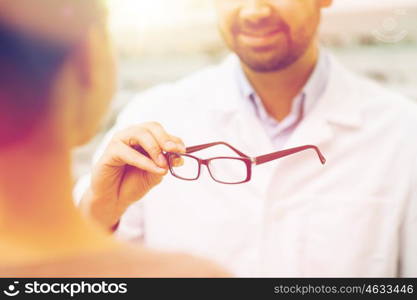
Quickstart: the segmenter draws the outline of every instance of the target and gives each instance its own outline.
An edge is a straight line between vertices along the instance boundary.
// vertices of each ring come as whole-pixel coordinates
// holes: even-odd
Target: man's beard
[[[307,52],[310,41],[307,39],[300,43],[295,43],[291,37],[290,31],[288,26],[282,26],[286,28],[284,33],[286,42],[285,49],[280,52],[278,49],[281,45],[275,45],[276,49],[272,45],[271,49],[249,49],[240,45],[238,39],[237,41],[236,36],[240,31],[238,26],[236,26],[231,30],[232,34],[232,39],[228,40],[226,32],[220,29],[220,32],[229,49],[238,56],[241,62],[255,72],[262,73],[277,72],[286,69],[297,61]]]
[[[284,56],[278,55],[267,57],[266,56],[262,57],[262,54],[254,55],[247,53],[247,51],[236,51],[235,53],[237,54],[243,64],[244,64],[249,68],[254,71],[260,73],[274,72],[286,69],[287,67],[291,65],[298,60],[299,56],[289,53]]]
[[[288,37],[287,41],[286,50],[284,50],[280,53],[273,49],[263,51],[251,52],[254,50],[248,50],[238,46],[233,50],[238,56],[243,64],[253,71],[260,73],[277,72],[286,69],[297,61],[302,57],[307,50],[307,47],[294,47],[290,39]]]

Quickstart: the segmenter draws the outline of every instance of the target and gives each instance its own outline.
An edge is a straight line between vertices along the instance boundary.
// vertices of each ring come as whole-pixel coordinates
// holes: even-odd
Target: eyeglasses
[[[250,181],[252,174],[252,165],[260,165],[278,159],[303,151],[310,149],[315,150],[322,164],[326,164],[326,160],[320,151],[316,146],[309,145],[293,148],[272,153],[256,157],[251,157],[243,153],[225,142],[218,142],[207,144],[194,146],[186,148],[186,154],[171,152],[166,152],[165,154],[171,174],[177,178],[189,181],[194,181],[200,178],[202,164],[206,166],[212,179],[217,182],[223,184],[242,184]],[[207,159],[201,159],[190,154],[218,145],[224,145],[236,153],[240,157],[215,157]],[[181,161],[180,165],[177,161]]]

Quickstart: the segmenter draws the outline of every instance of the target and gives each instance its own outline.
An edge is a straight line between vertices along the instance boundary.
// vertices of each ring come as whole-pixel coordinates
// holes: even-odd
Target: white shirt
[[[223,265],[238,276],[307,277],[374,277],[417,276],[417,143],[414,137],[417,130],[417,109],[414,103],[348,71],[331,57],[329,68],[329,79],[325,90],[312,109],[299,124],[286,143],[286,148],[309,144],[318,146],[327,158],[327,164],[322,167],[313,151],[308,151],[253,168],[253,179],[247,184],[234,186],[215,183],[205,171],[196,182],[183,181],[169,175],[143,199],[131,206],[121,221],[117,236],[158,249],[184,251],[209,258]],[[226,141],[245,153],[255,156],[273,152],[275,147],[256,115],[243,108],[235,72],[238,58],[232,55],[221,65],[208,68],[175,83],[157,87],[135,98],[120,115],[116,126],[109,134],[96,156],[100,156],[107,141],[115,131],[146,121],[159,121],[170,133],[183,138],[187,146],[217,141]],[[79,198],[89,181],[87,176],[79,182],[76,194]]]

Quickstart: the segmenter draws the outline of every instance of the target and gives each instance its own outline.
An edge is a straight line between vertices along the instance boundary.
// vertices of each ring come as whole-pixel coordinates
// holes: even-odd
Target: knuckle
[[[107,148],[109,149],[113,149],[118,147],[120,142],[120,139],[119,138],[115,136],[115,137],[111,139],[109,143]]]
[[[174,141],[178,143],[183,143],[182,139],[174,135],[169,135],[169,138]]]
[[[148,148],[148,149],[151,153],[156,154],[160,152],[160,147],[156,145],[153,145]]]
[[[151,121],[153,122],[147,122],[142,124],[142,127],[152,129],[158,129],[162,128],[162,125],[159,123],[155,121]]]
[[[162,125],[158,122],[153,121],[155,122],[150,122],[150,125],[153,127],[158,128],[162,128]]]
[[[135,137],[129,137],[128,141],[128,145],[130,146],[134,146],[140,144],[139,140]]]
[[[179,143],[183,144],[183,143],[182,139],[179,138],[174,136],[174,137],[171,138],[177,143]]]
[[[135,126],[131,126],[120,132],[126,137],[127,135],[128,137],[133,136],[138,136],[136,135],[141,134],[147,130],[142,126],[144,125],[133,125]]]
[[[143,126],[137,126],[139,127],[135,127],[131,129],[131,131],[133,135],[137,135],[144,134],[146,131],[147,133],[147,128]]]

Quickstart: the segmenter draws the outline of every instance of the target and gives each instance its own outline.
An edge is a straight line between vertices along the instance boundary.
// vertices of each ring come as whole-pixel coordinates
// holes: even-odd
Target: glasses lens
[[[171,153],[168,158],[171,171],[173,175],[182,179],[189,180],[194,180],[198,178],[199,170],[199,164],[198,160],[188,155],[176,154]]]
[[[217,181],[224,183],[232,184],[241,183],[247,180],[248,174],[248,169],[247,165],[245,161],[239,159],[227,158],[218,158],[212,159],[209,163],[209,169],[212,177]]]

